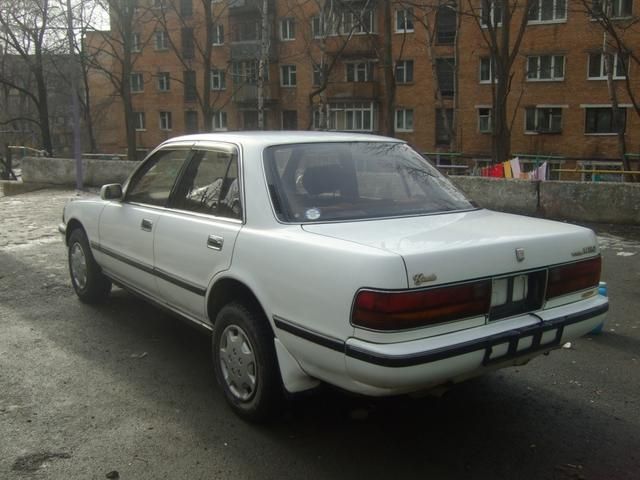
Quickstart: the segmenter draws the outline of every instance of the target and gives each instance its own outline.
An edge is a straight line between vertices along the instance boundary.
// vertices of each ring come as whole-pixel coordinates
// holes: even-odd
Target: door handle
[[[152,231],[153,223],[151,220],[147,219],[142,219],[141,225],[141,229],[145,231],[151,232]]]
[[[209,235],[208,239],[207,240],[207,248],[220,251],[222,249],[223,245],[223,237],[215,235]]]

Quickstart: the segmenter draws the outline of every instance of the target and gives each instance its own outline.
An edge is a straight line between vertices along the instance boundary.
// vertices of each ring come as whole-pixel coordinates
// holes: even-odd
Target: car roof
[[[301,131],[238,131],[236,132],[220,132],[188,135],[176,137],[167,140],[161,145],[166,145],[176,142],[195,141],[193,142],[205,141],[231,142],[247,146],[264,147],[275,145],[303,143],[334,142],[355,142],[359,141],[376,142],[384,142],[407,143],[402,140],[377,135],[357,133],[335,132]]]

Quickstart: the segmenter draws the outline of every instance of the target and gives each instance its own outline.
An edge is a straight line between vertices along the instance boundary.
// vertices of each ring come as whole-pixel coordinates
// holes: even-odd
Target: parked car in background
[[[369,135],[309,132],[246,132],[184,136],[164,142],[147,157],[124,185],[104,185],[100,198],[74,201],[65,206],[61,229],[67,241],[71,282],[81,301],[92,303],[105,300],[113,283],[138,294],[211,331],[214,372],[228,402],[241,417],[259,422],[276,410],[284,390],[294,393],[312,389],[322,381],[359,394],[378,396],[404,394],[456,383],[499,367],[524,364],[533,357],[587,333],[605,320],[608,299],[598,294],[601,260],[594,232],[578,226],[484,210],[474,205],[428,162],[401,140]]]

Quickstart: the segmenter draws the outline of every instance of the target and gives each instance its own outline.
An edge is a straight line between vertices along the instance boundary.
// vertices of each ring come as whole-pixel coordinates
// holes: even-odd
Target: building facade
[[[594,16],[593,8],[604,8],[612,22],[620,27],[626,48],[640,50],[640,30],[634,21],[640,0],[613,0],[609,3],[567,0],[531,0],[527,1],[479,0],[457,5],[452,1],[396,2],[377,0],[231,0],[139,0],[131,27],[128,79],[138,148],[143,153],[169,137],[191,132],[266,129],[325,129],[389,134],[406,140],[423,152],[440,153],[438,163],[456,163],[458,157],[481,164],[493,159],[496,60],[490,35],[502,32],[503,7],[512,8],[508,52],[513,55],[505,103],[511,142],[510,152],[534,163],[546,158],[558,168],[609,163],[619,169],[622,154],[633,160],[640,151],[640,116],[634,111],[629,92],[640,94],[640,73],[629,52],[621,52]],[[96,129],[100,149],[120,153],[127,149],[122,119],[122,99],[99,71],[92,76],[94,111],[102,112]],[[106,55],[112,71],[125,68],[118,55]],[[96,35],[87,37],[88,50],[99,49],[104,42]],[[623,138],[615,132],[624,128]]]

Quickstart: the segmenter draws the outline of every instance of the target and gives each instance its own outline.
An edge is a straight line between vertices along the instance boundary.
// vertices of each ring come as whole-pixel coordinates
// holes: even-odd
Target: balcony
[[[254,84],[244,84],[234,88],[233,101],[239,103],[256,103],[258,99],[258,87]],[[278,97],[279,89],[276,85],[266,84],[263,89],[263,94],[265,103],[272,103],[277,101]]]
[[[330,83],[327,87],[327,97],[333,100],[338,99],[365,99],[369,100],[379,97],[381,92],[381,88],[378,82],[372,82],[340,82]]]
[[[262,11],[263,5],[263,0],[230,0],[228,5],[229,11],[229,15],[238,15],[250,12]],[[268,9],[273,12],[274,4],[274,0],[268,0]]]
[[[249,60],[258,60],[261,55],[262,44],[261,40],[257,40],[253,41],[235,41],[231,42],[231,57],[232,61]],[[277,58],[276,53],[275,42],[270,42],[270,46],[268,54],[268,58],[270,62],[274,62]]]

